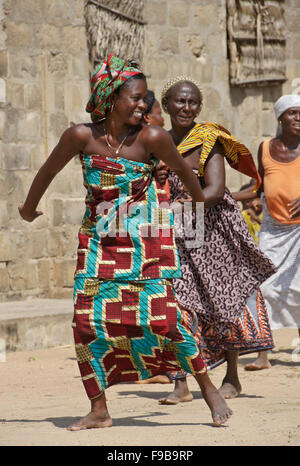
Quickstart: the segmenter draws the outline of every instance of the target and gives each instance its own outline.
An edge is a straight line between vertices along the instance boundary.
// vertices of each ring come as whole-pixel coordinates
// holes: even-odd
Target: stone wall
[[[226,16],[226,0],[146,0],[145,19],[148,23],[146,32],[144,65],[148,76],[149,85],[159,97],[163,82],[178,75],[188,75],[197,80],[200,84],[204,94],[204,105],[198,121],[213,121],[221,124],[228,129],[248,147],[256,158],[257,148],[262,139],[274,135],[276,124],[273,113],[273,103],[283,93],[292,93],[292,80],[300,75],[299,52],[299,34],[300,5],[299,0],[285,0],[287,39],[286,49],[287,81],[283,86],[238,88],[229,86],[229,63],[227,51]],[[227,184],[230,189],[238,189],[248,179],[227,167]]]
[[[61,133],[72,121],[80,122],[89,120],[84,110],[89,92],[89,68],[83,11],[84,0],[0,0],[0,265],[0,301],[23,299],[30,297],[72,297],[72,290],[78,227],[84,211],[82,177],[78,160],[73,160],[57,177],[49,188],[39,207],[45,214],[29,225],[18,217],[17,206],[23,200],[35,174],[55,145]],[[200,119],[216,121],[228,128],[256,154],[258,145],[262,139],[273,135],[276,127],[272,106],[278,95],[293,92],[292,81],[300,75],[299,21],[300,17],[299,0],[285,0],[287,31],[287,55],[286,60],[288,81],[281,87],[239,89],[230,87],[226,39],[226,1],[221,0],[145,0],[146,37],[145,42],[144,68],[148,76],[149,87],[159,96],[162,85],[168,78],[187,73],[200,82],[204,93],[204,106]],[[238,189],[247,178],[227,169],[227,185],[232,189]]]
[[[45,214],[32,223],[23,222],[17,212],[17,205],[23,201],[34,176],[57,142],[63,130],[69,126],[70,122],[86,121],[85,105],[89,94],[89,70],[82,0],[11,0],[1,1],[0,62],[1,75],[0,96],[1,147],[0,158],[0,300],[15,300],[33,296],[62,297],[71,297],[78,227],[83,211],[82,198],[83,194],[81,170],[77,160],[72,161],[57,177],[49,188],[39,207]]]

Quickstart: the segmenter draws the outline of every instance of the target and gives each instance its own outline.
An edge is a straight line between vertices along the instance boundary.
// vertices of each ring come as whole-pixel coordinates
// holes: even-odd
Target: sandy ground
[[[107,392],[109,408],[114,423],[112,428],[70,432],[65,428],[89,411],[89,403],[82,386],[72,346],[32,351],[25,351],[6,354],[5,360],[0,363],[0,446],[182,446],[300,446],[300,347],[296,348],[297,330],[280,330],[274,332],[275,348],[270,355],[272,369],[256,372],[246,372],[242,367],[253,359],[254,355],[240,356],[239,371],[243,389],[240,397],[227,401],[235,413],[227,425],[217,428],[212,426],[210,414],[193,378],[189,378],[189,384],[194,397],[193,402],[172,406],[162,406],[158,404],[158,399],[174,389],[172,384],[154,385],[121,384],[110,388]],[[219,388],[226,367],[223,365],[210,372],[213,383]]]

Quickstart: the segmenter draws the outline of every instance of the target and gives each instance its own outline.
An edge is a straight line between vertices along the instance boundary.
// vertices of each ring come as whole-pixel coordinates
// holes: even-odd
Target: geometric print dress
[[[181,277],[180,265],[173,232],[173,218],[170,209],[159,206],[163,202],[168,202],[165,193],[154,176],[157,161],[153,159],[148,164],[119,157],[111,157],[94,154],[80,154],[83,173],[84,185],[87,190],[86,199],[86,208],[79,234],[79,240],[73,297],[74,307],[73,329],[77,359],[82,380],[88,397],[94,399],[100,396],[107,387],[120,382],[132,382],[170,371],[185,371],[195,375],[206,373],[206,368],[189,326],[183,321],[171,280]]]

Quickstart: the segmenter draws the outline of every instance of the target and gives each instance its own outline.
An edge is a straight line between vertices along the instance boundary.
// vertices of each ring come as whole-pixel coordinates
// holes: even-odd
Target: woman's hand
[[[159,181],[162,186],[164,185],[168,177],[169,170],[168,169],[168,168],[164,163],[160,162],[159,163],[156,169],[158,178]]]
[[[300,215],[300,197],[298,198],[297,198],[288,204],[290,216],[290,219],[292,219]]]
[[[262,211],[263,206],[261,198],[254,198],[251,203],[251,207],[255,210],[256,214],[260,214]]]
[[[23,203],[21,203],[18,208],[20,214],[23,219],[29,222],[31,222],[41,215],[43,215],[43,212],[39,211],[35,211],[31,212],[27,211]]]

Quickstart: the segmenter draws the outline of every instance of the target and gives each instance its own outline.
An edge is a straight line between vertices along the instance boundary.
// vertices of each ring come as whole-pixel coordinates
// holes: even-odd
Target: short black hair
[[[155,100],[156,100],[154,92],[152,90],[148,90],[147,93],[146,99],[145,99],[147,106],[147,108],[144,113],[146,115],[150,113],[154,104]]]

